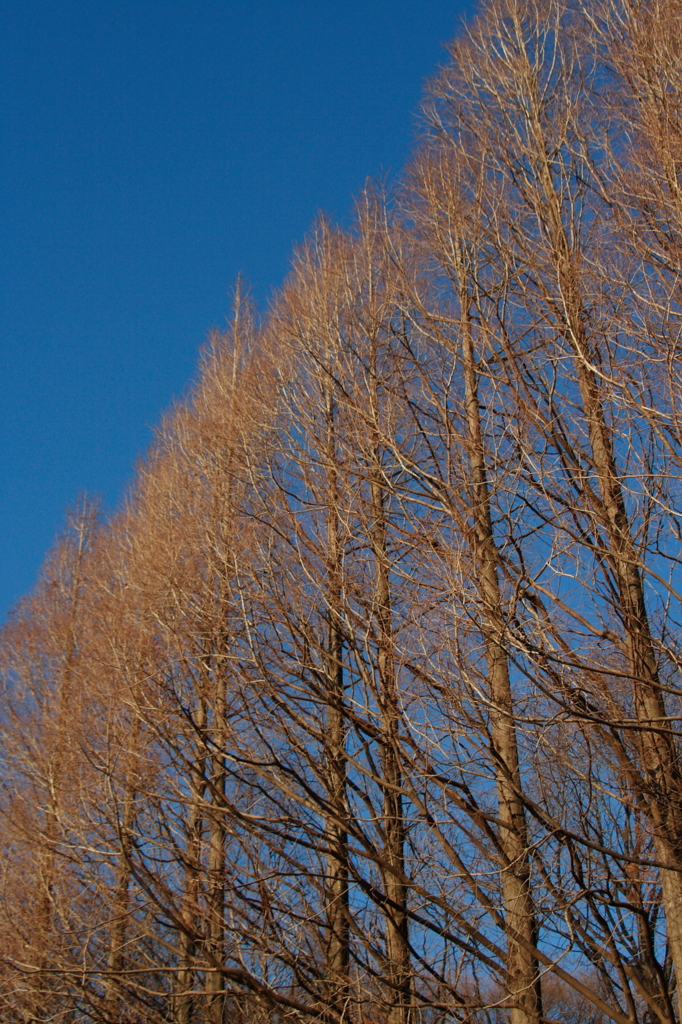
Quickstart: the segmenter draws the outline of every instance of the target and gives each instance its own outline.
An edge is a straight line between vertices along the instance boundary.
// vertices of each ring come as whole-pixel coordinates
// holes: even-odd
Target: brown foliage
[[[354,227],[346,233],[319,221],[266,315],[258,319],[239,285],[230,330],[210,340],[190,396],[166,417],[123,509],[103,525],[86,503],[71,516],[33,591],[1,631],[2,832],[0,1005],[6,1021],[379,1024],[673,1023],[679,1019],[676,979],[682,971],[682,770],[680,766],[680,302],[681,12],[675,2],[490,0],[458,39],[428,91],[421,147],[390,197],[369,187],[358,201]]]

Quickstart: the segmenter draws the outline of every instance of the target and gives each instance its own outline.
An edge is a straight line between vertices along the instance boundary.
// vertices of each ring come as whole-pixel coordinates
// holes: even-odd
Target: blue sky
[[[423,82],[444,58],[442,44],[458,30],[467,0],[340,0],[336,3],[292,0],[130,2],[126,0],[6,0],[0,55],[2,146],[3,297],[0,327],[0,615],[32,585],[44,553],[62,523],[64,509],[83,491],[102,497],[107,508],[115,507],[163,409],[184,392],[208,329],[225,322],[233,281],[242,271],[260,304],[283,279],[293,243],[302,238],[318,210],[343,219],[366,178],[398,171],[410,149]]]

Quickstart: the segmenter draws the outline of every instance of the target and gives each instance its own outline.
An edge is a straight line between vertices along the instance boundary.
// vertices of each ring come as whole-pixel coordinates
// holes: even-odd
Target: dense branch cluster
[[[122,510],[106,523],[83,501],[49,556],[34,592],[14,610],[0,636],[1,715],[0,1013],[7,1022],[134,1024],[503,1024],[672,1024],[679,1019],[676,979],[682,978],[682,578],[682,5],[676,0],[491,0],[450,48],[448,62],[429,86],[420,148],[390,196],[368,188],[348,232],[320,222],[294,258],[291,274],[265,315],[257,317],[238,288],[230,329],[210,341],[190,396],[167,416]]]

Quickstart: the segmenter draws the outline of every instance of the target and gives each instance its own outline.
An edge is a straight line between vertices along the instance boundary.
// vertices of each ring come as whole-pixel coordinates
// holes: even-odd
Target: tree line
[[[391,188],[366,187],[347,231],[320,219],[293,258],[290,276],[262,315],[238,285],[229,329],[210,338],[190,394],[167,415],[120,511],[105,521],[86,499],[73,508],[32,593],[15,607],[0,635],[1,758],[0,1005],[6,1022],[234,1024],[674,1024],[679,1018],[676,978],[682,977],[681,549],[682,391],[682,8],[678,0],[488,0],[454,42],[425,95],[420,141],[406,170]]]

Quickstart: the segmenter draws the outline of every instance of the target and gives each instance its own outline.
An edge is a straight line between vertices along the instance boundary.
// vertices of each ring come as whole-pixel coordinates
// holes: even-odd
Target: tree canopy
[[[486,0],[426,90],[419,143],[410,164],[390,189],[367,185],[348,231],[320,219],[293,257],[290,275],[266,311],[257,312],[239,283],[229,330],[210,338],[188,398],[168,413],[120,511],[106,520],[85,499],[72,510],[32,593],[15,608],[0,635],[1,714],[0,1004],[4,1021],[123,1024],[503,1024],[673,1024],[679,1020],[677,979],[682,977],[681,549],[682,535],[682,5],[673,0]]]

